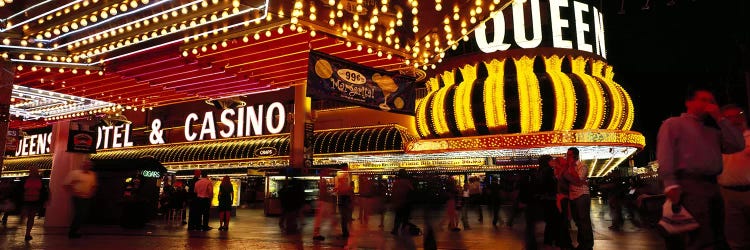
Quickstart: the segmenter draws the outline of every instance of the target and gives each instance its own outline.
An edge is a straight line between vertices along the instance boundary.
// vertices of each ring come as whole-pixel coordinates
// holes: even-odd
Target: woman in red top
[[[42,180],[36,167],[30,167],[29,174],[23,185],[23,214],[27,219],[27,225],[26,229],[25,240],[28,241],[32,239],[30,232],[34,224],[34,219],[43,204],[42,194],[44,190]]]

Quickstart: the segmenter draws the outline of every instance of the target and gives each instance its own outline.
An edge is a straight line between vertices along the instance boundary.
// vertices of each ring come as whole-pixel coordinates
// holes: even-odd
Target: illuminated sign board
[[[38,134],[25,136],[18,141],[18,146],[14,156],[25,156],[41,154],[46,154],[50,152],[49,144],[50,146],[52,139],[51,133],[47,133],[43,134]]]
[[[476,28],[475,33],[477,44],[481,51],[488,53],[507,50],[513,47],[520,48],[533,48],[550,46],[555,48],[574,49],[594,53],[606,58],[604,26],[602,13],[595,7],[578,1],[564,0],[554,0],[544,1],[548,6],[541,7],[540,0],[529,0],[525,1],[514,1],[511,7],[497,13],[486,23],[481,24]],[[507,26],[512,28],[506,30],[506,16],[512,16],[512,25]],[[487,31],[487,25],[492,25],[492,32]],[[542,15],[542,10],[546,10],[545,15]],[[513,33],[512,37],[506,33]],[[542,44],[551,41],[551,44]],[[526,23],[531,20],[531,24]]]
[[[194,113],[189,114],[185,120],[184,133],[186,141],[216,139],[218,135],[222,138],[239,137],[254,135],[263,135],[265,131],[271,134],[277,134],[281,132],[285,126],[286,118],[286,112],[284,106],[279,102],[275,102],[265,107],[262,105],[245,107],[241,107],[237,109],[226,109],[222,111],[219,117],[221,122],[227,128],[217,130],[213,111],[206,112],[200,116]],[[193,132],[192,125],[197,122],[200,122],[201,128],[199,132]]]
[[[443,166],[474,166],[485,165],[487,159],[483,158],[467,158],[465,159],[447,159],[425,160],[401,161],[373,162],[356,162],[348,163],[348,166],[353,169],[364,168],[403,168],[420,167]]]
[[[131,124],[123,124],[125,125],[113,126],[102,126],[98,127],[97,149],[117,148],[128,147],[133,146],[133,142],[130,138],[131,130]]]
[[[286,110],[283,104],[278,101],[267,105],[260,105],[223,110],[216,119],[212,110],[202,114],[190,113],[185,120],[184,133],[186,141],[207,140],[222,138],[241,137],[280,133],[286,126]],[[96,149],[124,148],[135,146],[131,137],[132,133],[131,124],[124,124],[115,126],[101,126],[97,128],[98,136],[96,143]],[[50,153],[51,133],[24,136],[18,140],[15,156],[26,156]],[[151,134],[147,135],[150,144],[164,144],[165,142],[160,118],[151,121]],[[273,152],[274,148],[266,148],[263,152],[254,152],[259,156],[275,156],[279,152]],[[193,131],[192,126],[200,124],[200,130]],[[216,120],[226,126],[216,128]]]
[[[278,154],[278,150],[274,148],[270,147],[265,147],[255,150],[254,154],[256,157],[271,156],[275,156]]]
[[[149,170],[143,170],[142,172],[141,170],[141,175],[148,178],[160,178],[161,176],[160,172],[159,171]]]

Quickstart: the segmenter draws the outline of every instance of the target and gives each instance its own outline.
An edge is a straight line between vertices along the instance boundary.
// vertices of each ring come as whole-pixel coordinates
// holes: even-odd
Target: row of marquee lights
[[[286,108],[279,102],[274,102],[268,105],[247,106],[234,109],[226,109],[221,112],[218,119],[225,128],[217,128],[215,115],[213,111],[209,111],[202,114],[191,113],[186,116],[183,130],[186,141],[205,140],[214,140],[218,138],[227,138],[264,135],[267,131],[270,134],[279,134],[286,126]],[[130,136],[131,132],[130,123],[116,126],[104,126],[98,128],[97,149],[130,147],[134,145]],[[21,138],[16,156],[22,156],[49,153],[48,145],[51,141],[51,133],[40,135],[31,135]],[[165,143],[159,132],[161,124],[161,119],[155,119],[151,122],[152,131],[148,142],[153,145]],[[192,128],[195,123],[200,123],[200,132],[193,132]]]
[[[239,1],[233,0],[231,9],[194,19],[187,23],[187,21],[160,30],[156,30],[124,39],[120,41],[88,50],[83,53],[70,56],[47,56],[45,61],[40,54],[56,50],[60,45],[55,44],[52,48],[45,47],[43,43],[37,43],[37,47],[28,46],[27,37],[19,42],[21,46],[11,45],[9,39],[4,39],[3,43],[0,48],[39,51],[37,55],[31,56],[33,60],[27,59],[25,54],[21,53],[15,58],[11,58],[6,52],[2,54],[2,58],[10,58],[11,61],[19,63],[56,65],[75,67],[90,67],[138,53],[153,48],[147,47],[113,57],[109,57],[93,61],[93,57],[165,36],[219,22],[237,16],[256,11],[262,12],[256,18],[224,26],[164,43],[159,46],[164,46],[182,41],[187,42],[193,39],[198,39],[227,32],[234,27],[247,26],[253,23],[258,23],[268,17],[268,0],[261,6],[247,8],[243,10],[238,9]],[[71,49],[86,43],[92,43],[113,34],[122,34],[125,30],[129,31],[135,27],[145,27],[150,24],[176,17],[189,14],[190,10],[196,11],[200,8],[209,8],[209,1],[203,0],[196,0],[154,15],[129,22],[113,28],[90,35],[84,38],[69,42],[64,45]],[[217,5],[223,2],[216,0],[212,0],[211,4]],[[81,21],[81,25],[89,23]],[[86,58],[86,62],[80,61]]]
[[[606,52],[604,41],[603,18],[597,8],[577,1],[563,0],[549,0],[549,6],[552,28],[553,47],[562,48],[573,48],[573,42],[562,36],[562,28],[573,28],[576,32],[576,47],[580,50],[591,52],[606,57]],[[467,26],[466,20],[461,20],[461,27],[460,36],[454,36],[451,26],[452,22],[450,17],[446,16],[443,22],[444,26],[442,31],[431,33],[425,36],[422,41],[415,41],[413,45],[406,44],[403,48],[417,60],[411,61],[407,59],[406,63],[412,65],[417,69],[420,65],[425,70],[429,68],[435,69],[437,64],[442,62],[448,48],[456,49],[460,40],[468,41],[471,31]],[[541,31],[541,10],[539,0],[517,0],[512,3],[513,26],[516,31],[514,37],[516,44],[523,48],[533,48],[538,47],[542,40],[543,35]],[[391,41],[391,36],[395,34],[395,28],[403,25],[403,14],[400,10],[396,10],[397,20],[389,22],[387,31],[376,36],[374,34],[379,14],[388,12],[388,1],[382,0],[380,8],[373,8],[361,26],[359,15],[354,13],[351,24],[343,23],[343,29],[339,35],[346,38],[354,27],[357,34],[368,39],[373,39],[380,43],[384,41],[390,46],[397,50],[402,48],[398,37]],[[475,35],[483,52],[489,53],[499,50],[507,50],[511,45],[504,43],[505,28],[503,11],[496,10],[500,0],[494,0],[489,6],[490,18],[479,23],[476,28]],[[296,1],[294,7],[291,20],[292,24],[297,24],[300,18],[305,17],[304,9],[309,9],[308,19],[314,22],[317,18],[316,7],[312,1],[308,8],[304,7],[303,1]],[[329,25],[334,27],[337,18],[343,18],[344,1],[329,0],[328,5],[331,9],[329,15]],[[413,16],[412,25],[413,30],[416,34],[419,29],[419,21],[417,16],[419,4],[417,0],[409,0]],[[530,1],[532,38],[528,39],[525,30],[525,21],[526,11],[523,4]],[[475,0],[475,6],[471,8],[469,21],[472,25],[477,23],[476,15],[482,12],[484,4],[482,0]],[[488,42],[484,32],[486,28],[485,23],[490,20],[494,20],[494,27],[501,32],[495,32],[493,42]],[[560,8],[574,8],[574,22],[561,17]],[[594,45],[586,43],[584,36],[586,32],[595,32],[595,38]],[[452,21],[460,21],[459,9],[467,7],[455,5],[453,9]],[[583,15],[590,12],[594,21],[593,26],[583,21]],[[442,8],[441,0],[435,0],[435,10],[440,12]],[[356,10],[362,11],[363,0],[357,0]],[[436,62],[430,58],[437,58]]]
[[[178,27],[176,23],[170,30],[162,29],[160,33],[156,31],[152,31],[150,39],[146,33],[141,38],[135,37],[128,38],[116,43],[112,43],[107,46],[99,48],[93,48],[80,55],[74,55],[71,57],[62,57],[48,56],[48,60],[56,63],[58,62],[63,64],[68,63],[75,65],[83,58],[87,58],[88,64],[81,64],[89,66],[105,62],[114,58],[110,58],[91,63],[91,58],[105,53],[114,50],[126,47],[133,44],[176,32],[202,25],[213,21],[222,20],[231,16],[246,13],[253,8],[240,11],[237,7],[239,3],[235,0],[233,3],[232,15],[225,11],[221,14],[221,18],[214,15],[209,18],[212,20],[207,22],[205,17],[199,20],[191,22],[189,27],[184,23]],[[567,48],[572,48],[572,44],[569,40],[564,40],[560,34],[562,28],[569,27],[569,21],[561,18],[559,12],[559,7],[569,7],[568,0],[552,0],[550,9],[552,16],[554,42],[556,47]],[[139,20],[133,21],[105,31],[95,34],[61,45],[73,48],[85,43],[100,39],[110,34],[122,33],[124,29],[130,30],[134,27],[147,26],[150,21],[148,17]],[[531,0],[532,8],[532,13],[533,39],[525,40],[525,33],[517,32],[515,38],[518,45],[522,47],[527,48],[538,46],[541,38],[539,11],[539,0]],[[582,22],[581,14],[590,10],[589,6],[576,1],[572,1],[575,9],[575,16],[576,32],[579,49],[586,51],[593,52],[590,44],[586,44],[584,40],[579,37],[585,32],[590,30],[589,25]],[[478,29],[475,33],[483,51],[488,52],[498,50],[507,49],[508,44],[504,44],[502,37],[504,32],[495,32],[495,40],[491,43],[486,43],[486,38],[483,32],[485,25],[482,21],[477,28]],[[153,22],[158,22],[160,16],[164,20],[168,19],[170,15],[174,17],[178,16],[178,9],[183,14],[188,14],[187,6],[191,6],[191,10],[197,10],[199,4],[204,7],[208,5],[207,1],[198,0],[167,11],[150,16]],[[601,15],[595,7],[591,7],[594,17],[595,23],[594,32],[597,33],[595,42],[598,54],[605,56]],[[523,14],[524,10],[522,2],[517,1],[513,3],[514,20],[514,25],[518,30],[518,27],[523,27]],[[34,55],[34,60],[25,60],[26,54],[19,54],[17,59],[10,59],[17,62],[40,63],[44,63],[40,55]],[[292,23],[295,24],[297,19],[301,12],[301,2],[296,2],[292,18]],[[491,17],[495,20],[495,27],[501,26],[503,13],[497,10]],[[407,52],[414,50],[412,56],[416,58],[419,51],[419,43],[414,44],[414,49],[407,44],[405,48]],[[439,52],[440,59],[437,61],[442,63],[442,57],[445,55],[444,50],[438,50],[439,40],[435,40],[435,52]],[[462,40],[468,40],[468,31],[464,21],[462,32]],[[423,46],[429,48],[429,44],[430,36],[427,36]],[[193,36],[183,39],[187,42],[191,39],[198,39],[202,36]],[[8,47],[9,39],[4,39],[3,43],[0,47]],[[458,40],[449,42],[452,48],[456,48]],[[210,33],[218,33],[217,29],[212,32],[206,32],[201,35],[206,38]],[[371,16],[371,20],[377,20],[377,11]],[[417,0],[409,2],[415,6],[412,10],[416,10]],[[264,15],[266,20],[270,21],[273,15]],[[413,65],[417,68],[421,63],[414,60]],[[400,45],[397,42],[394,46],[395,49],[400,49]],[[259,23],[262,18],[257,18],[252,22]],[[393,34],[392,26],[387,34]],[[21,40],[22,45],[27,44],[26,40]],[[227,26],[219,30],[228,31]],[[259,35],[257,32],[253,37],[258,39]],[[341,8],[342,4],[338,3],[336,8]],[[414,15],[415,20],[414,23],[418,24],[416,15]],[[453,37],[449,31],[446,37]],[[391,36],[386,36],[386,42],[389,44],[388,40]],[[266,32],[266,36],[270,36],[270,30]],[[450,25],[446,24],[446,30],[449,30]],[[148,3],[148,0],[143,0],[144,5]],[[137,6],[137,4],[131,2],[131,6]],[[206,48],[205,46],[200,49],[205,52]],[[3,57],[8,57],[7,53],[3,53]],[[381,10],[383,6],[387,11],[387,5],[382,5]],[[247,21],[243,25],[247,25],[251,22]],[[52,50],[52,48],[48,49],[40,48],[42,50]],[[427,69],[426,64],[423,64],[423,68]],[[310,9],[312,11],[315,9],[313,5]],[[85,19],[80,21],[85,25]],[[283,29],[280,27],[277,29],[281,32]],[[248,41],[247,36],[242,41]],[[406,64],[412,63],[407,59]],[[197,50],[192,50],[195,55]],[[424,58],[429,58],[427,53]],[[219,1],[213,1],[214,5]],[[472,14],[478,11],[472,10]],[[64,24],[62,30],[66,30]],[[316,34],[312,30],[311,35]],[[42,35],[36,35],[38,39]],[[24,69],[20,65],[19,70]],[[478,5],[477,10],[482,8]],[[210,47],[216,48],[215,44]],[[38,42],[38,47],[42,44]],[[375,7],[373,11],[378,10]],[[379,56],[382,53],[378,51]],[[124,4],[120,6],[128,6]],[[357,48],[361,48],[360,44]],[[476,18],[472,16],[473,20]],[[419,26],[414,25],[415,28]]]

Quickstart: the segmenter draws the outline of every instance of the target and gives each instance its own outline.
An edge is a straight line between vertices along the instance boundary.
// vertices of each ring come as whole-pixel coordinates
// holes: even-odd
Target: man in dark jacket
[[[189,187],[188,194],[189,211],[188,226],[188,230],[200,230],[201,228],[200,209],[200,205],[198,201],[196,192],[195,191],[195,184],[200,180],[201,172],[200,170],[194,170],[194,176],[187,186]]]

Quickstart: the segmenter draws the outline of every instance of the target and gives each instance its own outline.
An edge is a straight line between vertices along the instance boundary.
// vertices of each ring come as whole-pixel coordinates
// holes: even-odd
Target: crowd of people
[[[417,205],[431,209],[438,207],[445,212],[437,226],[455,232],[472,229],[472,221],[484,222],[484,205],[488,206],[487,215],[492,217],[492,225],[512,227],[519,214],[523,214],[526,226],[525,240],[527,249],[538,249],[535,235],[537,222],[544,221],[544,246],[564,249],[594,249],[594,237],[591,218],[591,182],[588,178],[589,168],[581,161],[578,147],[570,147],[564,156],[541,155],[536,170],[501,177],[488,175],[484,178],[466,175],[462,179],[452,175],[426,174],[414,177],[401,168],[391,183],[372,174],[352,175],[346,167],[337,172],[330,186],[327,178],[330,173],[325,170],[320,171],[313,235],[315,241],[326,240],[321,226],[328,221],[331,229],[339,226],[343,239],[351,236],[355,204],[359,207],[357,221],[368,228],[371,218],[379,216],[379,228],[385,228],[385,215],[388,208],[395,213],[390,234],[398,236],[424,234],[427,240],[432,233],[432,224],[426,221],[424,231],[412,222],[413,211]],[[667,119],[660,128],[657,140],[657,155],[659,180],[662,188],[647,187],[634,178],[621,176],[615,171],[608,183],[598,183],[598,189],[602,191],[610,208],[611,230],[622,232],[626,217],[634,227],[646,226],[657,229],[664,236],[667,249],[750,249],[750,238],[744,236],[750,228],[750,156],[750,131],[743,108],[734,105],[718,106],[711,91],[702,87],[690,91],[685,101],[686,113]],[[211,201],[214,196],[214,184],[204,171],[196,170],[193,180],[166,183],[163,189],[161,205],[162,213],[189,212],[186,223],[188,230],[208,231]],[[44,205],[50,193],[38,170],[32,167],[28,176],[18,182],[0,181],[0,211],[4,212],[1,224],[6,225],[9,211],[17,210],[26,220],[25,240],[29,241],[36,216],[44,215]],[[80,227],[87,217],[97,186],[97,176],[88,160],[78,169],[72,170],[63,183],[64,189],[71,194],[74,213],[69,228],[69,238],[81,238]],[[301,211],[305,206],[305,185],[297,178],[287,178],[279,192],[282,211],[278,225],[286,233],[299,233]],[[235,191],[227,175],[220,182],[218,196],[219,230],[228,231]],[[124,200],[135,199],[139,184],[138,178],[126,183]],[[502,219],[501,212],[504,205],[509,205],[508,216]],[[571,220],[576,227],[575,242],[571,237]],[[425,216],[425,220],[433,220],[432,216]]]

